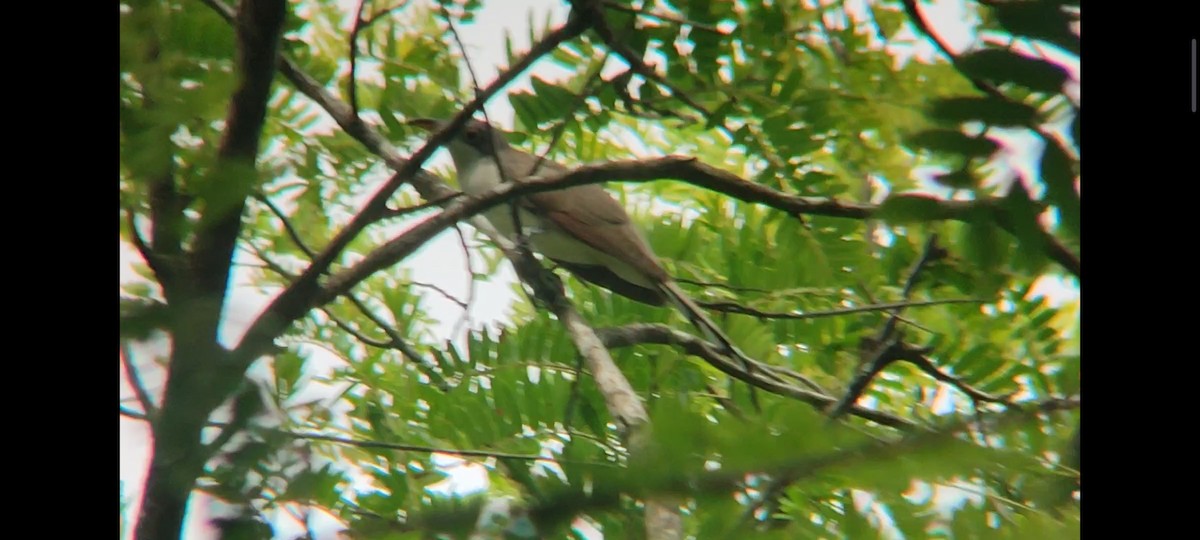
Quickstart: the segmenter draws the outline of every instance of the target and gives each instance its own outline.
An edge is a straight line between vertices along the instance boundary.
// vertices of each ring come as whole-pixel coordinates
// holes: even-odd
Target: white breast
[[[631,266],[616,258],[595,249],[561,230],[551,222],[546,222],[527,211],[521,210],[519,218],[520,224],[533,249],[544,256],[556,260],[572,263],[605,266],[628,281],[646,287],[653,287],[653,283]],[[500,171],[492,159],[477,159],[465,170],[459,170],[460,188],[469,195],[475,196],[488,191],[501,183]],[[492,208],[482,214],[508,241],[515,241],[515,223],[510,205],[505,204]]]
[[[534,250],[550,258],[570,262],[586,264],[600,264],[606,256],[563,232],[551,223],[545,223],[538,217],[522,209],[519,217],[520,225],[531,242]],[[468,169],[460,173],[460,184],[463,191],[472,196],[488,191],[501,182],[499,170],[494,161],[486,159],[478,159]],[[501,205],[484,212],[484,216],[503,236],[511,241],[515,241],[515,225],[510,205]]]

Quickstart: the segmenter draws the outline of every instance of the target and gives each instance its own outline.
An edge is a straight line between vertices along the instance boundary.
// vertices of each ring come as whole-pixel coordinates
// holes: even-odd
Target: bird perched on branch
[[[511,203],[517,205],[518,213],[515,220],[511,205],[499,205],[484,213],[484,217],[508,240],[516,241],[516,222],[534,250],[584,280],[636,301],[657,306],[669,303],[677,309],[710,340],[741,361],[749,371],[755,362],[739,350],[669,275],[619,202],[599,185],[589,184],[524,196]],[[469,120],[446,144],[455,166],[462,191],[471,196],[482,194],[504,182],[521,182],[570,172],[565,166],[512,147],[502,132],[481,121]],[[433,132],[441,131],[449,122],[423,118],[409,120],[409,124]]]

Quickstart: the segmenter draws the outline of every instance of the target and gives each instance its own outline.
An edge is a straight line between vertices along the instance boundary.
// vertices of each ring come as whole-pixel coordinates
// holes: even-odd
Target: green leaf
[[[979,179],[968,170],[962,169],[948,173],[934,175],[934,181],[943,186],[953,189],[970,189],[978,187],[980,183]]]
[[[978,269],[976,288],[977,294],[990,295],[1003,284],[1003,276],[998,272],[1007,256],[1008,244],[988,207],[978,206],[973,209],[965,224],[959,244],[966,257]]]
[[[968,76],[997,84],[1007,82],[1015,83],[1035,91],[1046,93],[1059,93],[1069,74],[1063,67],[1045,60],[1029,57],[1008,49],[988,48],[959,57],[959,66]]]
[[[1018,267],[1030,273],[1035,273],[1043,267],[1047,260],[1046,253],[1046,234],[1039,221],[1039,211],[1030,197],[1022,182],[1015,180],[1009,192],[1003,199],[1000,206],[1005,213],[1013,234],[1017,240],[1016,262]]]
[[[1000,2],[993,4],[997,20],[1001,26],[1013,34],[1046,40],[1076,54],[1080,52],[1079,38],[1071,31],[1068,16],[1054,1],[1020,1],[1018,2]]]
[[[276,384],[277,386],[276,391],[282,396],[286,397],[290,396],[298,389],[297,384],[303,372],[303,367],[307,358],[303,356],[297,351],[291,350],[278,355],[274,359],[274,367]]]
[[[940,200],[932,196],[920,194],[898,194],[888,197],[881,205],[874,217],[878,218],[893,224],[903,224],[914,223],[938,219],[943,213]]]
[[[959,131],[941,129],[924,131],[909,137],[908,141],[910,145],[937,152],[943,152],[960,154],[972,158],[989,156],[998,148],[998,144],[991,139],[969,136]]]
[[[393,138],[401,136],[409,131],[406,127],[397,120],[393,112],[387,105],[386,100],[382,100],[376,109],[388,131],[389,135]]]
[[[1035,123],[1038,116],[1036,109],[1026,104],[992,97],[956,97],[934,101],[929,113],[933,117],[939,120],[958,123],[976,121],[999,127],[1021,127]]]
[[[1046,185],[1046,199],[1058,208],[1060,221],[1064,228],[1077,239],[1080,233],[1080,197],[1075,188],[1075,176],[1071,166],[1071,160],[1054,139],[1048,139],[1041,162],[1040,172],[1042,180]]]

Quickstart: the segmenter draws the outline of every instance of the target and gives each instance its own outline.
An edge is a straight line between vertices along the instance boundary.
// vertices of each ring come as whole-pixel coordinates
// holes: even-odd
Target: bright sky
[[[527,49],[529,12],[537,14],[533,19],[541,22],[550,11],[554,26],[566,21],[565,2],[553,0],[486,1],[474,24],[461,25],[459,29],[482,85],[493,79],[504,62],[504,31],[512,31],[515,50]],[[436,284],[459,298],[468,297],[468,276],[465,258],[456,235],[449,232],[436,238],[402,264],[416,281]],[[135,515],[147,466],[150,436],[143,422],[120,418],[121,455],[120,468],[124,499],[132,505],[125,515]],[[513,296],[514,275],[506,263],[490,282],[476,282],[471,317],[474,325],[505,319]],[[236,340],[269,299],[250,285],[250,279],[245,270],[236,273],[221,338],[227,344]],[[478,465],[459,466],[463,461],[447,456],[441,463],[453,473],[441,488],[462,493],[486,488],[486,471]],[[185,539],[215,539],[215,534],[205,523],[222,511],[221,505],[206,496],[195,496],[192,502]],[[163,384],[162,370],[151,364],[151,358],[161,359],[167,351],[161,342],[135,345],[133,354],[146,384],[157,397]],[[438,339],[450,338],[451,328],[462,313],[458,305],[433,293],[423,302],[429,316],[443,322],[436,329]],[[934,28],[954,30],[954,22],[963,20],[960,0],[942,0],[933,6],[922,4]],[[1070,284],[1050,281],[1038,288],[1053,300],[1062,301],[1078,298],[1078,290]],[[527,87],[530,75],[551,79],[563,72],[543,59],[508,89]],[[138,255],[123,241],[120,246],[121,283],[141,280],[131,269]],[[311,524],[318,540],[336,539],[337,522],[327,515],[313,515]],[[278,538],[292,538],[303,533],[302,525],[281,511],[274,521]],[[505,126],[512,126],[512,110],[504,99],[494,99],[487,109],[491,120]],[[307,366],[311,376],[328,372],[339,360],[316,349]],[[967,33],[942,30],[944,36],[956,50],[971,40]],[[1020,158],[1028,151],[1028,144],[1017,143],[1012,161],[1020,167],[1027,167]],[[335,389],[317,386],[300,399],[329,396]],[[123,366],[120,375],[121,397],[132,395]],[[441,151],[429,165],[443,168],[449,161]],[[350,12],[357,4],[357,0],[337,0]],[[926,57],[933,52],[928,46],[916,54]],[[251,371],[262,375],[262,365]]]

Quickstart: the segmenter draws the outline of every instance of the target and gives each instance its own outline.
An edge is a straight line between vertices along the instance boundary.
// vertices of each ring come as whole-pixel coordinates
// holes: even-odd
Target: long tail
[[[741,351],[736,346],[685,292],[681,290],[675,282],[668,281],[660,284],[659,288],[675,307],[688,318],[690,322],[702,332],[709,341],[717,344],[723,348],[725,353],[741,361],[748,374],[753,375],[756,362]]]

